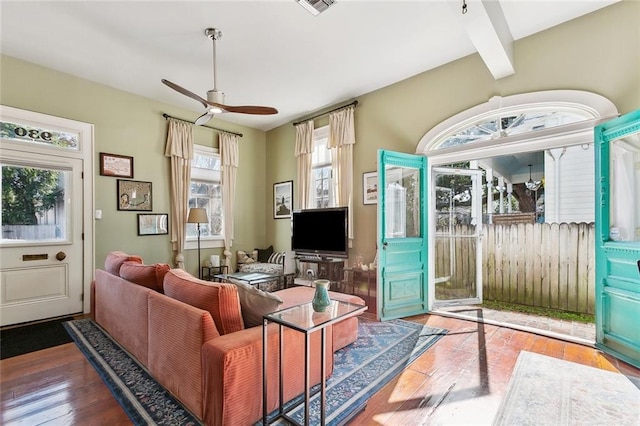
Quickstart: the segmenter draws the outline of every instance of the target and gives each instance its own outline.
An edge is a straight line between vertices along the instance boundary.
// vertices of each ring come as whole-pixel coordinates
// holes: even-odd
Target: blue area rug
[[[359,335],[357,341],[334,354],[334,371],[326,383],[326,421],[328,425],[336,425],[351,417],[364,407],[368,399],[441,338],[447,331],[403,320],[380,322],[359,318]],[[176,399],[152,378],[148,371],[106,334],[96,323],[89,319],[66,322],[65,327],[77,345],[97,371],[135,425],[157,424],[186,425],[197,425],[202,423],[181,405]],[[287,415],[304,425],[304,414],[303,395],[286,405]],[[310,399],[310,425],[319,424],[320,416],[319,392]],[[320,388],[316,386],[311,392],[315,392]]]
[[[401,372],[418,357],[448,332],[443,329],[433,328],[405,320],[395,320],[380,322],[359,318],[359,338],[352,344],[336,352],[334,356],[334,372],[326,381],[326,425],[340,424],[362,410],[367,401],[378,391]],[[302,396],[285,405],[286,414],[299,423],[304,425],[304,400]],[[310,424],[315,425],[320,424],[320,394],[316,393],[310,400]],[[319,391],[319,384],[312,389],[312,393]],[[268,420],[275,416],[273,412]]]
[[[65,327],[81,351],[96,370],[111,392],[135,425],[201,425],[202,423],[179,402],[169,392],[156,382],[145,367],[140,364],[120,346],[105,333],[102,328],[90,319],[83,319],[64,323]]]

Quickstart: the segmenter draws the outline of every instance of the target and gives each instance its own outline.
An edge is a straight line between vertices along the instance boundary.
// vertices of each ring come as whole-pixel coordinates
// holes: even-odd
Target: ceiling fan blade
[[[215,114],[208,110],[207,111],[195,120],[194,124],[198,126],[204,125],[208,122],[213,118]]]
[[[162,83],[173,89],[178,92],[193,99],[199,101],[206,109],[208,106],[207,101],[201,97],[194,93],[172,82],[165,79],[161,79]]]
[[[268,115],[277,114],[278,112],[277,108],[262,106],[232,106],[211,102],[207,102],[208,105],[219,108],[225,111],[225,112],[236,113],[252,114],[257,115]]]

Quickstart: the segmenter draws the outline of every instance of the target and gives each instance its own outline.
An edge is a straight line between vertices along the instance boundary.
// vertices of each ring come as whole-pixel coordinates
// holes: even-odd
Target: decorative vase
[[[328,292],[330,281],[325,279],[314,280],[315,291],[314,296],[312,302],[312,306],[315,312],[323,312],[330,306],[331,302]]]

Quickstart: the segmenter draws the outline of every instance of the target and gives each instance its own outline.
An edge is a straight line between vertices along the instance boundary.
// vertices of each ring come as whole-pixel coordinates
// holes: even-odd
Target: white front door
[[[82,268],[83,262],[82,221],[72,219],[82,216],[82,160],[7,150],[2,150],[2,165],[3,185],[10,184],[14,190],[10,192],[15,196],[17,192],[30,195],[30,199],[2,199],[3,214],[16,216],[10,222],[16,224],[3,226],[2,250],[0,256],[1,266],[0,293],[1,324],[6,325],[82,312],[83,308],[82,298],[83,292]],[[47,186],[46,202],[53,205],[47,212],[38,208],[43,202],[39,195],[31,196]],[[31,205],[24,205],[16,210],[15,205],[29,200]],[[14,204],[14,208],[10,208],[7,204]]]
[[[89,292],[93,269],[93,212],[92,187],[93,127],[88,124],[4,106],[0,106],[0,165],[2,172],[2,238],[0,242],[0,326],[8,325],[90,311]]]

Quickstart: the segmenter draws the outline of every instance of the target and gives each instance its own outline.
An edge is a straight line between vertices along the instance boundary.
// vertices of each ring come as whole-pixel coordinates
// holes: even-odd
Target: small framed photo
[[[153,235],[161,235],[168,234],[168,214],[138,214],[138,236]]]
[[[378,199],[378,191],[377,184],[378,186],[377,172],[367,172],[363,174],[363,204],[376,204]]]
[[[152,182],[147,182],[117,179],[117,196],[118,210],[141,211],[152,211]]]
[[[106,153],[100,153],[100,175],[106,176],[130,178],[134,178],[133,157],[119,155]]]
[[[292,191],[293,187],[293,181],[286,181],[274,184],[273,194],[274,196],[274,219],[290,218],[292,213],[293,205],[293,195]]]

